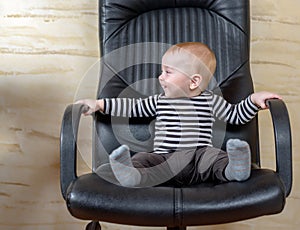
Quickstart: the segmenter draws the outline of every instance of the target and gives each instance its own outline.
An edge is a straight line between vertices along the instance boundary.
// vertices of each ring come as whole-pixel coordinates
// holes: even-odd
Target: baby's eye
[[[167,70],[169,69],[165,70],[161,70],[163,71],[160,73],[164,74],[169,75],[173,73],[172,70]]]

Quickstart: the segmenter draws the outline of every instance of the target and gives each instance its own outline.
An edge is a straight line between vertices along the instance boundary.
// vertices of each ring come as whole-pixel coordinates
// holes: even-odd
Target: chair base
[[[91,222],[86,226],[86,230],[101,230],[101,226],[100,226],[99,222],[91,221],[93,222]]]
[[[167,230],[186,230],[186,227],[167,227]]]
[[[101,226],[100,226],[99,222],[95,222],[93,221],[87,224],[89,225],[86,226],[86,230],[101,230]],[[167,227],[167,230],[186,230],[186,227]]]

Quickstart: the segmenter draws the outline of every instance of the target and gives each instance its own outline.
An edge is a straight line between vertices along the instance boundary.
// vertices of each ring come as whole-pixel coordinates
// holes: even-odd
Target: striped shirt
[[[249,96],[244,100],[237,104],[231,104],[219,96],[209,91],[205,91],[201,95],[190,98],[167,98],[161,94],[139,99],[131,98],[120,98],[104,99],[104,113],[114,116],[129,117],[156,117],[155,127],[154,148],[154,152],[159,154],[164,153],[169,153],[178,150],[195,148],[208,146],[212,146],[212,129],[215,117],[228,123],[238,125],[247,123],[257,114],[258,108],[251,100]]]

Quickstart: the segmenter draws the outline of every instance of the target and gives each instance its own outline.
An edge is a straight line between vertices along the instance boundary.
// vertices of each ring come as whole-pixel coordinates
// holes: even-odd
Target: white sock
[[[133,167],[129,150],[128,146],[124,145],[123,145],[116,149],[110,154],[109,159],[111,166],[113,172],[116,178],[122,186],[128,187],[132,187],[136,186],[140,183],[141,179],[141,175],[139,171],[135,168]]]
[[[228,154],[229,160],[229,162],[225,170],[225,175],[227,179],[231,181],[235,180],[238,181],[242,181],[246,180],[250,177],[251,167],[251,153],[250,148],[247,142],[237,139],[231,139],[227,141],[226,146],[226,150]]]

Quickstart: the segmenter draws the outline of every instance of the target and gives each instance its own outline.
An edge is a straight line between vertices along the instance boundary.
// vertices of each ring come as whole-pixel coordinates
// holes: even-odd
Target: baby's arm
[[[90,115],[94,112],[99,111],[103,113],[108,114],[119,117],[152,117],[156,115],[156,107],[158,95],[153,95],[155,96],[150,96],[146,98],[137,98],[139,99],[131,98],[106,98],[97,100],[89,99],[80,100],[74,103],[77,104],[83,104],[88,106],[88,111],[83,114],[86,115]]]
[[[263,91],[261,92],[253,93],[251,96],[251,101],[256,105],[262,109],[267,109],[268,107],[265,102],[266,102],[266,100],[274,98],[278,99],[282,99],[281,96],[278,95],[274,93],[270,92]]]
[[[83,99],[85,100],[80,100],[74,103],[77,104],[82,104],[87,105],[89,109],[83,114],[86,115],[90,115],[94,112],[99,111],[103,112],[104,110],[104,100],[102,99],[97,100],[91,99]]]

